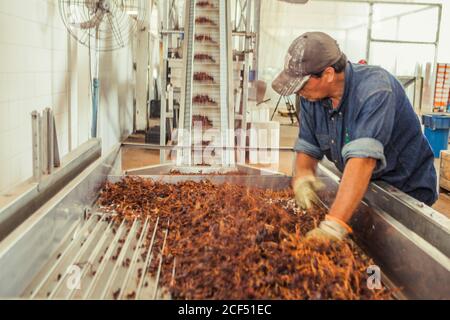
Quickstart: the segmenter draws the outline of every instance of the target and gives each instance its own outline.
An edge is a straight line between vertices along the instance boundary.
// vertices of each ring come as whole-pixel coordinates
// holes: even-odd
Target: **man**
[[[307,236],[325,238],[333,240],[342,240],[351,230],[348,222],[364,195],[371,180],[383,180],[426,204],[431,205],[437,200],[436,175],[433,163],[434,159],[432,151],[422,132],[420,123],[401,85],[395,77],[380,67],[354,64],[349,62],[334,39],[322,32],[308,32],[295,39],[288,51],[284,69],[272,83],[273,89],[281,95],[297,94],[301,96],[300,115],[301,119],[299,135],[293,150],[297,151],[292,184],[298,205],[305,209],[317,201],[316,191],[322,186],[315,176],[317,164],[325,154],[343,174],[337,195],[325,220],[320,223],[319,227],[311,231]]]

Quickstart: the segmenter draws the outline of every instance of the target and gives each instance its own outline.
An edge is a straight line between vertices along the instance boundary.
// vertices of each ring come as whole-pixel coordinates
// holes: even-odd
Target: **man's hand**
[[[313,204],[318,204],[319,199],[316,193],[318,191],[324,187],[323,183],[318,180],[314,175],[308,175],[300,178],[296,178],[293,183],[293,188],[295,196],[296,201],[299,207],[304,210],[311,208]]]
[[[324,221],[322,221],[318,227],[312,230],[306,234],[306,238],[309,239],[313,238],[325,240],[338,241],[342,241],[348,234],[352,232],[352,228],[343,221],[338,218],[328,215],[327,215]]]

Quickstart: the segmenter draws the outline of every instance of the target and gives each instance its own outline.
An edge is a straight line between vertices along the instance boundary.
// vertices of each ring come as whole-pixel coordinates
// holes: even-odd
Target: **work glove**
[[[311,208],[312,204],[316,204],[320,201],[316,193],[316,192],[324,188],[324,184],[318,180],[315,176],[311,175],[310,176],[306,176],[298,178],[294,181],[293,185],[293,189],[295,196],[296,202],[299,207],[304,210]]]
[[[321,222],[318,227],[312,230],[306,234],[306,238],[309,239],[313,238],[325,240],[338,241],[342,241],[348,234],[352,232],[351,227],[346,223],[340,219],[333,216],[327,215],[324,221]]]

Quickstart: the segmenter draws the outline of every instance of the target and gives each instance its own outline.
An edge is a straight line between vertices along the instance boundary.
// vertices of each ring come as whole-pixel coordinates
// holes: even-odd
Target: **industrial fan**
[[[90,70],[95,69],[95,74],[90,76],[92,83],[92,118],[91,137],[97,137],[97,116],[99,105],[99,60],[101,51],[109,51],[122,48],[126,46],[134,32],[145,22],[149,0],[59,0],[59,8],[62,19],[70,34],[79,42],[89,48],[89,56],[91,59],[91,47],[95,55],[95,64],[94,69],[90,64]]]

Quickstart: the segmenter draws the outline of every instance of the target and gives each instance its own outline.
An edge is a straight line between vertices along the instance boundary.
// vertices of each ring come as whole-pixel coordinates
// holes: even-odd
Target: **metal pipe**
[[[160,34],[163,36],[171,34],[175,34],[182,35],[184,34],[184,29],[179,29],[181,30],[162,30],[161,29]]]
[[[236,31],[232,31],[232,36],[243,37],[257,38],[257,32]],[[179,29],[181,30],[166,30],[160,31],[160,34],[163,35],[175,34],[184,35],[185,33],[184,29]]]
[[[429,45],[434,45],[438,44],[435,42],[419,41],[415,41],[397,40],[379,39],[372,38],[371,41],[372,42],[386,43],[403,44],[410,44]]]
[[[191,146],[182,146],[178,145],[170,146],[152,145],[143,143],[123,142],[122,146],[126,148],[138,148],[154,150],[164,149],[167,150],[176,150],[191,149]],[[261,149],[257,147],[241,147],[237,146],[231,147],[219,146],[214,149],[229,150],[238,150],[257,151]],[[263,150],[272,151],[294,151],[292,147],[284,147],[274,148],[268,147]]]
[[[169,39],[170,33],[166,33],[162,38],[162,60],[160,64],[160,90],[161,94],[160,103],[160,144],[165,146],[166,142],[166,123],[167,101],[167,96],[166,92],[167,88],[167,74],[168,70],[167,66],[168,60],[168,55]],[[163,18],[162,23],[165,30],[169,30],[169,1],[163,1],[163,12],[162,14]],[[164,164],[165,158],[165,151],[161,149],[160,154],[160,162]]]
[[[439,6],[440,4],[435,3],[417,2],[391,1],[385,0],[387,1],[381,0],[383,1],[365,0],[314,0],[314,2],[320,2],[318,1],[325,2],[330,2],[351,3],[355,3],[382,4],[388,4],[409,5],[415,5],[434,6]]]
[[[97,128],[98,108],[98,104],[99,98],[98,100],[99,90],[99,79],[94,77],[93,82],[93,88],[92,105],[93,103],[92,112],[92,117],[91,134],[91,138],[96,138],[97,136]]]
[[[95,49],[96,59],[95,74],[92,85],[93,85],[92,104],[92,113],[91,136],[92,138],[96,138],[98,133],[97,130],[98,115],[99,103],[99,85],[100,87],[99,74],[100,55],[99,46],[100,42],[99,33],[99,29],[97,26],[96,31],[96,37],[95,42],[96,46]]]

